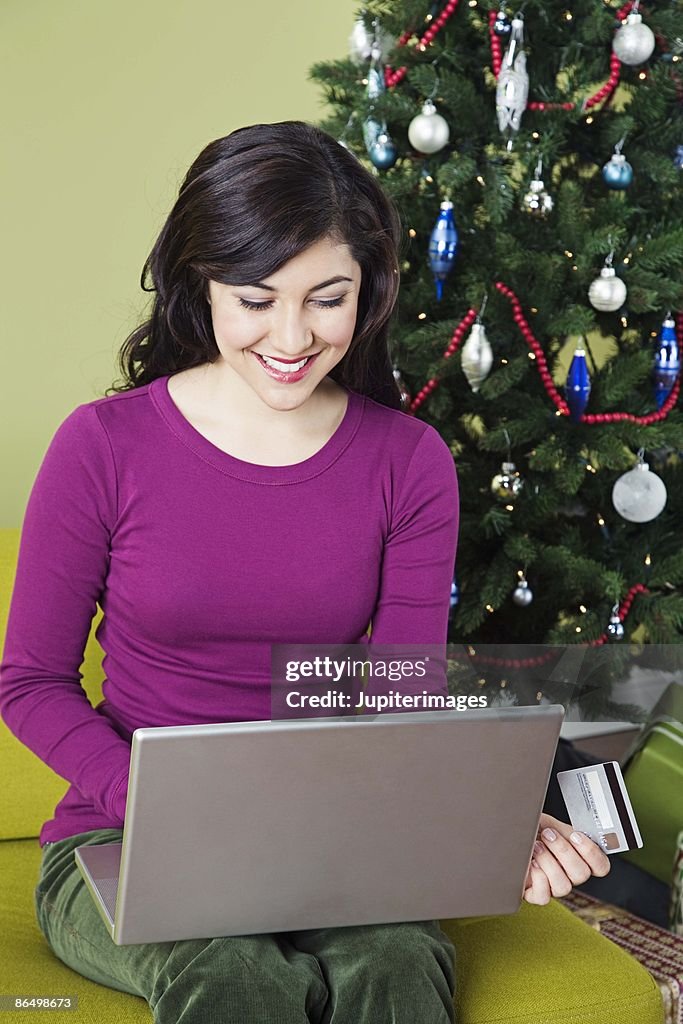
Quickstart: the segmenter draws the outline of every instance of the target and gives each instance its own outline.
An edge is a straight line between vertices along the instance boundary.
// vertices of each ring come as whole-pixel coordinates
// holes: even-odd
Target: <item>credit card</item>
[[[586,834],[609,855],[643,847],[643,843],[618,761],[611,761],[556,773],[572,826],[578,831]]]

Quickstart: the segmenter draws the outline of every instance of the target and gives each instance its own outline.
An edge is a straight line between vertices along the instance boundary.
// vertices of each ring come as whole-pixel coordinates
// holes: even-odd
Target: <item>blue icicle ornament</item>
[[[653,374],[654,380],[654,395],[658,410],[661,409],[669,395],[680,371],[680,356],[674,320],[668,313],[661,327],[655,358]]]
[[[571,413],[571,417],[574,422],[579,422],[587,404],[591,389],[591,383],[586,361],[585,352],[582,348],[576,348],[570,367],[565,386],[565,397]]]
[[[363,136],[366,150],[374,166],[381,170],[387,170],[395,164],[398,157],[398,149],[389,133],[384,119],[378,120],[372,112],[365,120],[363,124]],[[372,111],[374,107],[374,103],[386,90],[381,50],[376,38],[371,53],[371,61],[368,73],[366,94]]]
[[[453,211],[453,203],[447,199],[440,203],[440,212],[434,227],[431,233],[428,252],[430,265],[435,281],[437,300],[441,300],[443,292],[443,285],[448,275],[451,271],[457,254],[459,238],[455,223]]]

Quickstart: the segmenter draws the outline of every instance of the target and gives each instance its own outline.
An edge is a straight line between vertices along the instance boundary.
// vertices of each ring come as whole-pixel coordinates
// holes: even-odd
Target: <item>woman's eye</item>
[[[256,310],[263,310],[269,308],[272,304],[272,302],[257,303],[251,302],[247,300],[240,297],[239,300],[240,305],[247,309]]]
[[[260,303],[255,303],[240,297],[239,302],[242,307],[252,310],[265,310],[271,308],[273,301],[268,301]],[[325,308],[323,309],[338,307],[343,303],[345,296],[341,296],[331,300],[313,300],[313,304],[319,308]]]

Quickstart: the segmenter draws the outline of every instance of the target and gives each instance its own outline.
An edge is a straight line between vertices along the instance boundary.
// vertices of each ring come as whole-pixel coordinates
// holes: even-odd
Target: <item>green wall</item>
[[[4,0],[0,5],[0,88],[3,99],[3,153],[0,194],[2,233],[2,361],[0,403],[1,451],[0,526],[19,526],[29,491],[51,436],[74,407],[101,396],[116,376],[115,355],[122,341],[140,320],[149,298],[138,288],[142,266],[192,160],[208,142],[246,124],[294,119],[317,121],[324,113],[321,89],[307,80],[307,70],[316,61],[346,57],[357,4],[351,0],[328,0],[315,4],[301,0],[262,0],[256,5],[212,0],[118,0],[117,4],[79,0]]]

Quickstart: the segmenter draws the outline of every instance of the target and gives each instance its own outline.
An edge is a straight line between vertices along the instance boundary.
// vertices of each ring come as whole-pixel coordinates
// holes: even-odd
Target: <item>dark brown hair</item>
[[[132,390],[165,375],[219,358],[208,302],[208,280],[237,285],[263,280],[324,236],[347,244],[362,273],[355,330],[349,350],[328,375],[333,379],[392,408],[401,408],[400,393],[394,380],[387,333],[399,290],[399,261],[403,238],[399,212],[381,186],[357,158],[329,134],[303,121],[285,121],[244,127],[208,144],[194,161],[181,186],[176,201],[144,265],[140,281],[143,291],[156,292],[150,317],[128,336],[119,353],[118,365],[125,379],[106,393]]]

